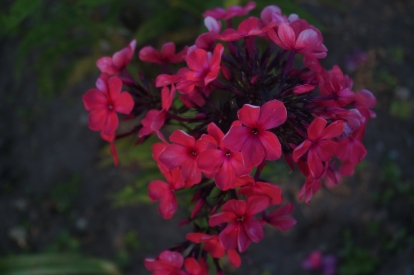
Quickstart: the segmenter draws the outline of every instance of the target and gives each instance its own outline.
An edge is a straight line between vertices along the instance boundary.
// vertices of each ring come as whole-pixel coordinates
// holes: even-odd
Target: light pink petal
[[[286,120],[287,116],[287,112],[286,108],[282,102],[277,100],[271,100],[262,105],[260,109],[260,115],[258,121],[258,125],[261,130],[266,130],[274,128],[283,124]]]
[[[310,140],[306,139],[306,140],[294,149],[292,157],[295,162],[298,162],[299,158],[303,156],[309,149],[311,147],[312,143]]]
[[[139,51],[139,59],[144,62],[152,63],[156,63],[161,64],[161,57],[159,52],[152,47],[150,46],[146,46]]]
[[[268,24],[272,21],[272,14],[275,13],[281,14],[282,12],[280,8],[278,6],[274,5],[270,5],[270,6],[265,7],[262,11],[260,15],[260,17],[263,23],[267,25]]]
[[[314,49],[320,43],[323,41],[319,41],[318,33],[311,29],[307,29],[307,30],[302,31],[299,35],[296,42],[295,48],[300,51],[302,52],[304,51],[308,51]]]
[[[213,18],[213,17],[208,16],[204,19],[204,23],[207,28],[210,32],[218,33],[220,32],[221,26],[220,22]]]
[[[279,159],[282,153],[281,145],[277,137],[274,133],[267,131],[261,131],[259,134],[259,138],[265,152],[265,159],[268,160],[275,160]]]
[[[319,117],[316,117],[311,123],[307,131],[309,140],[314,141],[314,142],[318,140],[320,138],[327,123],[328,122],[324,119]]]
[[[280,40],[283,44],[287,46],[287,48],[285,47],[281,47],[290,50],[291,50],[295,49],[296,39],[295,33],[291,27],[287,24],[283,22],[279,24],[278,28],[278,32],[277,34]]]

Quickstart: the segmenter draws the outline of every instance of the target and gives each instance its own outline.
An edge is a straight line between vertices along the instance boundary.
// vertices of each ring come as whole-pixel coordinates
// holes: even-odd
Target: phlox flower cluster
[[[159,212],[166,219],[172,218],[178,207],[180,190],[188,189],[192,192],[192,213],[181,224],[193,224],[193,230],[183,243],[162,252],[158,257],[145,259],[145,267],[154,274],[208,274],[207,259],[218,274],[223,274],[219,259],[226,256],[231,264],[238,267],[241,263],[240,253],[246,251],[252,242],[258,243],[264,236],[263,226],[268,225],[283,231],[291,228],[296,222],[290,215],[294,210],[292,203],[283,203],[282,189],[261,176],[262,171],[269,162],[280,160],[285,162],[287,169],[298,169],[306,179],[297,197],[308,204],[324,182],[330,189],[339,183],[340,177],[352,175],[355,167],[367,154],[362,142],[367,122],[374,117],[375,98],[368,90],[352,91],[352,78],[343,73],[337,65],[330,69],[323,68],[318,61],[328,55],[321,32],[316,28],[294,14],[287,16],[277,6],[271,5],[262,10],[259,17],[246,17],[256,4],[250,1],[245,7],[235,6],[226,9],[218,8],[204,12],[204,22],[208,31],[198,36],[193,46],[177,50],[173,42],[165,43],[160,51],[150,46],[145,46],[135,55],[136,42],[132,41],[128,46],[110,57],[102,57],[96,62],[101,74],[96,83],[96,87],[88,91],[83,98],[85,107],[89,112],[89,126],[91,130],[100,131],[102,138],[110,143],[115,162],[118,162],[115,146],[116,139],[136,134],[137,144],[144,143],[152,134],[160,140],[152,146],[153,158],[164,178],[151,181],[147,187],[150,200],[159,203]],[[127,68],[132,58],[137,56],[143,62],[150,63],[161,71],[157,77],[150,79],[141,73],[132,77]],[[126,133],[116,133],[118,125],[118,114],[124,115],[125,120],[137,118],[139,122]],[[242,17],[241,24],[234,26],[234,17]]]

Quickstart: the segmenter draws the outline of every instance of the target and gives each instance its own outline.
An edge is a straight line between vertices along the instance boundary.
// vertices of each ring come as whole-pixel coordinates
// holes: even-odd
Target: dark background
[[[25,254],[75,252],[112,261],[126,274],[149,274],[143,267],[144,257],[152,257],[183,240],[188,227],[177,228],[176,224],[186,216],[179,211],[172,220],[164,221],[157,212],[157,204],[148,203],[141,183],[146,165],[142,160],[135,162],[122,155],[134,149],[138,155],[141,148],[133,146],[134,140],[126,140],[128,150],[121,146],[121,164],[118,168],[111,165],[105,142],[87,127],[87,115],[80,98],[94,83],[99,72],[93,63],[101,56],[111,54],[125,45],[134,37],[138,39],[138,50],[149,43],[157,48],[164,42],[172,40],[181,45],[190,44],[204,30],[201,19],[203,7],[191,1],[161,1],[153,5],[140,1],[101,1],[85,5],[82,1],[31,1],[33,7],[23,1],[5,1],[1,4],[3,31],[0,44],[0,256]],[[296,198],[305,178],[281,170],[273,177],[282,188],[286,200],[294,203],[296,208],[293,216],[299,223],[285,234],[270,228],[265,229],[266,238],[258,244],[253,244],[242,257],[243,265],[239,270],[228,267],[228,274],[289,275],[322,273],[305,271],[300,266],[301,261],[314,249],[338,258],[338,274],[347,275],[369,274],[384,275],[396,274],[407,275],[414,274],[414,129],[413,125],[414,95],[414,1],[313,0],[309,1],[259,2],[280,5],[286,15],[296,9],[299,14],[321,28],[329,54],[322,62],[328,70],[336,63],[354,79],[354,92],[366,87],[377,97],[376,118],[368,123],[365,140],[368,156],[357,168],[354,176],[344,179],[336,189],[321,189],[308,205]],[[366,59],[351,69],[347,60],[358,51],[364,52]],[[209,8],[220,5],[220,1],[202,3]],[[172,26],[168,22],[168,15],[178,22]],[[14,4],[20,2],[22,7],[13,8]]]

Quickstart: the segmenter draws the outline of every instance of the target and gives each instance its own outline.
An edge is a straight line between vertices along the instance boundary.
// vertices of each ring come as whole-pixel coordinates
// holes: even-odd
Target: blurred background
[[[0,266],[0,274],[150,274],[143,267],[144,257],[156,257],[161,251],[182,241],[190,228],[175,225],[186,216],[186,210],[179,211],[172,220],[164,221],[157,212],[157,203],[152,204],[147,197],[146,184],[157,177],[150,156],[149,144],[133,147],[134,139],[126,139],[118,144],[121,166],[114,168],[107,146],[98,133],[89,131],[81,97],[88,89],[93,87],[99,71],[94,64],[99,57],[112,54],[125,46],[134,38],[138,41],[137,50],[148,44],[158,48],[165,42],[174,41],[180,50],[184,45],[192,45],[199,34],[206,31],[201,16],[204,11],[218,6],[243,5],[248,1],[230,0],[163,0],[151,1],[129,0],[2,0],[0,4]],[[258,16],[262,8],[271,4],[279,5],[284,14],[296,13],[320,29],[329,52],[322,64],[328,69],[337,64],[354,79],[354,92],[365,87],[377,97],[376,118],[369,122],[364,142],[369,154],[357,168],[354,176],[344,179],[337,188],[320,190],[308,205],[296,198],[305,178],[289,172],[283,164],[277,165],[268,176],[271,181],[281,186],[286,200],[294,203],[296,208],[293,216],[298,222],[294,228],[283,233],[266,227],[264,240],[251,246],[242,257],[242,267],[236,270],[226,264],[226,274],[278,275],[323,274],[321,269],[309,271],[303,269],[302,262],[313,252],[336,259],[337,275],[407,275],[414,274],[414,68],[414,0],[385,1],[335,0],[258,0],[253,14]],[[148,71],[156,73],[156,66],[144,68]],[[135,57],[133,66],[141,66]]]

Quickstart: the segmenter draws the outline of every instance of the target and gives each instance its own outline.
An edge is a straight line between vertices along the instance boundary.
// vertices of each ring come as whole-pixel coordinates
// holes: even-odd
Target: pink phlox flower
[[[188,275],[182,269],[184,262],[184,258],[180,253],[167,250],[161,253],[156,259],[146,258],[144,262],[145,267],[150,271],[152,271],[152,275]]]
[[[218,20],[220,19],[227,20],[233,18],[231,17],[240,16],[244,16],[246,15],[257,6],[255,2],[249,2],[243,7],[237,5],[227,8],[227,10],[222,8],[215,8],[211,10],[207,10],[203,15],[203,17],[211,16],[212,17]]]
[[[331,163],[327,162],[325,165],[325,169],[324,176],[323,176],[325,184],[328,187],[326,188],[332,189],[339,185],[341,178],[341,176],[339,172]],[[339,151],[339,149],[338,148],[337,151],[337,155]]]
[[[315,193],[322,187],[322,184],[319,178],[317,179],[313,178],[310,174],[306,179],[305,183],[302,187],[298,195],[299,200],[302,200],[302,198],[305,198],[305,202],[309,205],[310,201]]]
[[[268,197],[270,201],[270,205],[274,205],[279,204],[281,203],[283,198],[282,196],[281,189],[277,186],[268,182],[254,181],[249,184],[240,188],[238,192],[239,195],[243,195],[247,198],[255,196],[264,196]]]
[[[324,80],[319,85],[321,95],[328,95],[335,96],[335,98],[331,100],[322,101],[321,103],[325,106],[335,106],[344,107],[348,105],[354,101],[355,93],[351,90],[353,82],[348,76],[344,76],[339,66],[335,65]]]
[[[204,258],[200,258],[200,262],[198,264],[197,260],[191,257],[190,258],[186,258],[184,264],[185,268],[187,271],[188,275],[208,275],[209,269],[208,271],[208,267]]]
[[[101,58],[97,60],[96,65],[102,73],[106,73],[110,75],[115,75],[122,71],[129,63],[133,56],[136,46],[136,40],[132,40],[128,46],[117,52],[111,57],[113,58],[106,56]]]
[[[365,89],[359,91],[355,94],[355,98],[353,103],[356,108],[360,109],[361,108],[367,108],[370,114],[370,118],[375,118],[376,116],[375,112],[372,111],[371,108],[375,107],[376,101],[376,99],[374,95],[369,91]]]
[[[295,219],[289,216],[294,210],[294,205],[291,203],[289,203],[273,211],[266,216],[266,220],[265,222],[269,224],[282,231],[284,231],[288,230],[293,227],[296,223]]]
[[[180,52],[176,53],[176,45],[172,42],[166,42],[162,47],[160,52],[150,46],[146,46],[140,50],[139,55],[140,60],[144,62],[161,64],[166,63],[178,63],[184,61],[187,51],[188,47],[187,46]]]
[[[201,180],[201,171],[197,166],[197,159],[200,153],[208,149],[216,148],[216,141],[210,136],[206,135],[202,135],[202,137],[196,141],[195,138],[180,130],[176,130],[169,138],[173,144],[168,145],[161,153],[159,157],[160,162],[169,170],[173,170],[180,167],[182,177],[189,187],[200,182]]]
[[[223,246],[228,250],[232,250],[238,248],[239,252],[244,252],[252,242],[259,242],[264,236],[263,229],[259,221],[255,220],[254,216],[258,213],[266,209],[269,205],[269,201],[267,197],[261,196],[247,198],[247,201],[239,200],[231,200],[225,203],[221,208],[223,212],[212,215],[209,220],[209,226],[216,226],[225,223],[229,223],[223,231],[219,235],[219,239]]]
[[[162,133],[161,134],[160,129],[164,124],[166,116],[166,111],[164,110],[149,110],[146,115],[141,121],[141,123],[143,127],[139,130],[138,135],[140,138],[146,136],[147,136],[153,133],[156,133],[157,137],[164,142],[166,142],[166,140]]]
[[[233,125],[223,139],[223,145],[235,152],[241,151],[245,166],[249,168],[259,165],[264,159],[269,160],[275,160],[280,158],[281,154],[281,145],[276,135],[268,130],[280,126],[286,121],[287,113],[285,106],[281,101],[275,100],[271,100],[261,106],[255,106],[246,104],[237,112],[239,120],[244,126]]]
[[[283,15],[281,9],[277,6],[273,5],[271,5],[266,7],[261,11],[260,17],[262,21],[265,26],[263,29],[263,33],[264,32],[270,31],[268,30],[277,26],[281,23],[286,23],[288,24],[294,21],[299,19],[298,15],[296,14],[291,14],[287,17],[288,16]]]
[[[341,139],[338,142],[338,146],[337,155],[339,159],[343,161],[343,163],[340,168],[340,173],[345,176],[353,175],[355,166],[362,161],[365,157],[367,153],[366,149],[362,142],[362,139],[365,128],[364,126],[354,131],[351,135]]]
[[[310,172],[313,178],[318,178],[322,175],[323,169],[323,162],[329,161],[336,153],[338,144],[330,139],[340,136],[343,133],[344,125],[343,121],[336,121],[327,126],[327,120],[317,117],[312,122],[307,130],[308,138],[294,149],[293,154],[293,159],[295,162],[307,152],[308,152],[307,160]]]
[[[124,114],[129,114],[132,110],[134,106],[134,100],[128,92],[121,92],[122,86],[122,82],[118,77],[114,76],[105,81],[100,78],[96,81],[96,88],[88,90],[83,97],[83,102],[86,110],[90,111],[89,116],[89,128],[94,131],[101,131],[101,137],[108,142],[113,142],[115,138],[115,132],[118,127],[119,122],[117,113]]]
[[[208,52],[202,49],[197,49],[190,53],[187,57],[186,61],[190,71],[186,72],[181,80],[177,85],[177,89],[183,93],[188,94],[192,92],[195,86],[203,88],[216,79],[220,71],[220,66],[221,56],[223,52],[224,48],[221,44],[217,44],[212,55]]]
[[[333,275],[337,273],[336,271],[337,260],[335,256],[331,255],[323,255],[320,251],[316,250],[307,255],[309,256],[303,260],[301,264],[303,269],[308,270],[316,271],[317,270],[321,270],[324,275]]]
[[[190,233],[186,235],[187,240],[198,244],[200,243],[204,243],[203,249],[207,252],[214,258],[221,258],[225,256],[226,250],[223,246],[219,239],[218,235],[213,235],[211,236],[207,234],[203,233]],[[227,251],[230,264],[237,267],[240,267],[241,263],[240,255],[233,249],[228,251]]]
[[[208,149],[201,153],[200,154],[197,161],[198,167],[200,169],[204,172],[210,174],[210,177],[213,177],[218,188],[224,191],[234,188],[236,178],[245,175],[250,174],[251,169],[247,169],[244,165],[242,156],[240,152],[234,152],[226,148],[222,142],[224,135],[222,131],[213,123],[209,123],[207,130],[209,135],[214,138],[219,147],[218,149]]]
[[[306,56],[311,56],[320,59],[326,57],[327,53],[327,49],[324,45],[322,36],[319,30],[314,27],[310,25],[306,21],[302,19],[298,19],[288,24],[284,22],[279,23],[277,27],[277,32],[272,28],[269,29],[268,34],[271,40],[280,47],[284,49],[294,51],[302,54]]]
[[[226,41],[234,41],[245,37],[252,36],[256,36],[262,34],[262,30],[263,26],[262,22],[257,18],[255,17],[251,17],[241,22],[238,27],[237,30],[230,28],[227,29],[223,31],[219,38],[220,39]]]

